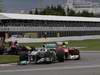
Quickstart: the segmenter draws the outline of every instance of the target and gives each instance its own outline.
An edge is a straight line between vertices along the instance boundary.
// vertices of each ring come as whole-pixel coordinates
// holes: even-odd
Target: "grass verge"
[[[100,39],[97,39],[93,40],[87,40],[75,41],[69,41],[69,42],[68,46],[71,47],[86,47],[84,48],[80,48],[80,50],[95,50],[100,51]]]
[[[68,47],[83,47],[85,48],[80,48],[80,50],[91,50],[100,51],[100,39],[96,39],[92,40],[84,40],[72,41],[68,41],[69,43],[68,42]],[[42,47],[43,43],[30,43],[28,44],[22,44],[25,45],[38,47]]]
[[[18,61],[18,57],[20,56],[14,55],[0,55],[0,64],[5,64],[12,63],[16,63]]]

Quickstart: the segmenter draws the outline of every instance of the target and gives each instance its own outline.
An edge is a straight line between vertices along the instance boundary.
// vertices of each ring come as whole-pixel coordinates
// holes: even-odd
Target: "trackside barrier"
[[[14,38],[5,39],[5,42],[13,41],[17,40],[19,44],[20,43],[33,43],[46,42],[56,42],[70,40],[81,40],[94,39],[100,39],[100,35],[97,35],[93,36],[80,36],[66,37],[60,37],[46,38],[47,39],[43,38],[18,38],[12,37]]]

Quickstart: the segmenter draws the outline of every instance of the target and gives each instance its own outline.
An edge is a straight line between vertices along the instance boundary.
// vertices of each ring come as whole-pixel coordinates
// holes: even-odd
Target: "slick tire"
[[[60,62],[64,62],[64,53],[62,52],[57,52],[57,60]]]

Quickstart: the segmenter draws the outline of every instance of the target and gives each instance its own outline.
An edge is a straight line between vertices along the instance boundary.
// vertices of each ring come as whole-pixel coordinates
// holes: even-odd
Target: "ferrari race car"
[[[63,48],[65,55],[65,59],[75,60],[79,60],[80,58],[80,53],[78,49],[72,48]]]

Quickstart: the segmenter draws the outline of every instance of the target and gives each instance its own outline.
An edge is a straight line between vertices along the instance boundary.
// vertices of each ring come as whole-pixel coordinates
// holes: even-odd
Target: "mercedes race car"
[[[35,63],[51,63],[55,62],[56,58],[56,54],[54,50],[52,49],[43,48],[39,48],[34,51],[32,51],[30,55],[31,55],[31,61]]]
[[[34,63],[52,63],[57,61],[62,62],[64,61],[64,51],[62,50],[56,51],[55,44],[46,44],[46,46],[45,44],[43,48],[39,48],[34,51],[31,52],[32,60]]]

